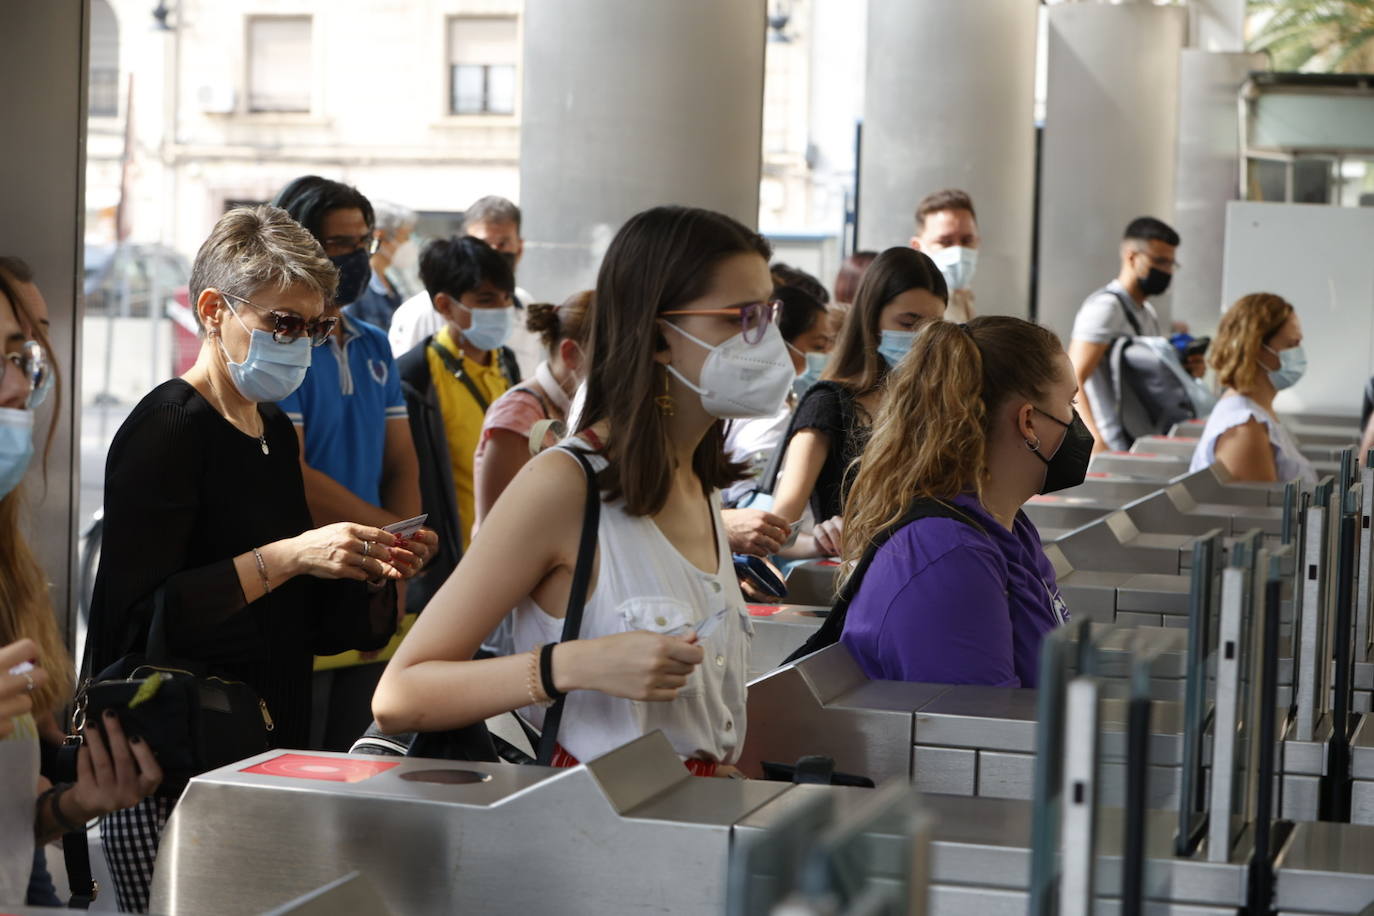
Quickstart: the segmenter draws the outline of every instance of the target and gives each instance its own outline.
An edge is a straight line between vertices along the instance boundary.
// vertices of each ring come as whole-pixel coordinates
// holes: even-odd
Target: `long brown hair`
[[[61,407],[63,387],[63,380],[51,343],[44,326],[31,311],[18,294],[12,283],[30,284],[34,282],[33,275],[26,262],[18,258],[0,255],[0,296],[9,301],[17,319],[48,356],[49,368],[53,375],[53,395],[50,409],[50,418],[44,444],[44,457],[50,450],[57,428],[57,421]],[[46,466],[43,467],[43,475],[46,482]]]
[[[934,319],[921,323],[910,353],[889,375],[885,400],[879,410],[845,506],[844,540],[846,559],[857,561],[882,530],[899,521],[914,497],[948,500],[971,490],[979,493],[987,472],[987,444],[992,416],[1011,397],[1041,400],[1057,376],[1062,344],[1051,331],[1018,318],[988,315],[961,325]]]
[[[610,430],[602,451],[609,462],[599,481],[608,501],[623,497],[626,511],[633,516],[651,516],[663,508],[670,488],[672,459],[667,425],[655,399],[665,388],[666,370],[652,357],[667,346],[658,326],[660,312],[682,306],[707,292],[716,266],[724,259],[742,253],[756,254],[767,261],[772,251],[766,239],[729,216],[703,209],[664,205],[632,216],[614,237],[604,257],[595,288],[585,404],[578,432],[606,420]],[[722,422],[714,423],[695,451],[691,464],[707,493],[743,477],[744,468],[730,461],[724,452]]]
[[[1217,334],[1210,347],[1209,362],[1216,371],[1219,384],[1245,394],[1253,393],[1266,370],[1260,363],[1261,350],[1294,314],[1294,307],[1280,296],[1269,293],[1254,293],[1242,297],[1226,311],[1221,320]]]
[[[73,661],[58,628],[46,575],[30,548],[27,538],[20,525],[23,501],[22,485],[0,499],[0,645],[27,637],[37,644],[38,662],[48,675],[47,683],[33,692],[33,709],[38,716],[61,708],[71,695],[75,680]],[[10,303],[20,321],[50,355],[52,350],[42,327],[17,296],[4,271],[0,269],[0,295]],[[54,384],[58,394],[52,407],[54,418],[60,408],[60,387]],[[55,421],[50,427],[48,438],[51,442]]]
[[[927,290],[943,301],[948,302],[948,285],[934,262],[922,252],[906,247],[892,247],[876,257],[863,274],[850,312],[845,321],[823,378],[841,383],[858,398],[880,388],[889,371],[887,363],[878,351],[881,335],[879,325],[883,308],[900,294],[915,289]]]

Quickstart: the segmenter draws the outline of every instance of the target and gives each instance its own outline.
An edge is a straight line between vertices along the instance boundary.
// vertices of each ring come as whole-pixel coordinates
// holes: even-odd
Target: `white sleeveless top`
[[[633,701],[585,689],[568,694],[558,737],[559,745],[580,761],[589,761],[652,731],[661,729],[680,756],[732,764],[740,755],[745,733],[746,671],[753,626],[735,575],[721,516],[718,491],[710,499],[716,530],[719,564],[716,573],[703,572],[683,557],[650,518],[628,516],[619,500],[601,505],[598,537],[600,566],[585,607],[580,638],[587,639],[638,630],[664,633],[696,627],[714,616],[700,642],[706,657],[670,703]],[[549,616],[528,597],[513,612],[514,651],[523,652],[560,640],[564,621]],[[536,725],[542,724],[544,709],[528,706],[521,712]],[[588,455],[594,468],[601,471],[608,462],[599,455]]]
[[[1317,483],[1317,474],[1310,461],[1300,452],[1298,443],[1289,431],[1262,407],[1247,397],[1233,394],[1221,398],[1213,409],[1192,459],[1190,471],[1196,471],[1214,464],[1216,442],[1223,433],[1254,418],[1266,427],[1274,456],[1279,483],[1299,479],[1310,486]]]

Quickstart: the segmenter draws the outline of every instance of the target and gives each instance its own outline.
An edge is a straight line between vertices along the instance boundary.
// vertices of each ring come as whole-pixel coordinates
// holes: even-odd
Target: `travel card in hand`
[[[422,514],[412,518],[385,526],[382,530],[391,533],[401,540],[407,540],[421,528],[427,518],[427,514]]]

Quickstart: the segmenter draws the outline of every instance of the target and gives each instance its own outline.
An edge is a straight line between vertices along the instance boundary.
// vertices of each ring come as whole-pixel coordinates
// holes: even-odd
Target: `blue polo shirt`
[[[386,333],[374,326],[342,316],[342,335],[331,335],[328,343],[312,350],[312,363],[301,386],[279,405],[295,425],[304,427],[306,463],[332,478],[365,502],[379,507],[387,420],[408,417],[396,367]]]

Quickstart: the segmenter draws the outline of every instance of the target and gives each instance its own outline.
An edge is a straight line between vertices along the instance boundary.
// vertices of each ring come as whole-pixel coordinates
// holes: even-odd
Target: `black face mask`
[[[1169,287],[1172,279],[1172,275],[1152,266],[1145,277],[1138,280],[1142,291],[1147,297],[1162,295]]]
[[[499,251],[498,254],[508,265],[513,273],[515,272],[517,264],[517,255],[513,252],[503,251]]]
[[[1075,409],[1072,422],[1066,423],[1038,408],[1032,408],[1067,429],[1060,445],[1052,457],[1047,459],[1040,452],[1038,447],[1030,446],[1031,451],[1047,465],[1046,476],[1039,493],[1047,494],[1074,487],[1084,483],[1094,444],[1094,438]]]
[[[336,256],[329,258],[339,272],[339,280],[334,299],[335,305],[343,307],[351,304],[360,298],[371,276],[370,256],[365,249],[359,248],[345,255]]]

